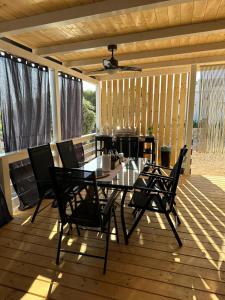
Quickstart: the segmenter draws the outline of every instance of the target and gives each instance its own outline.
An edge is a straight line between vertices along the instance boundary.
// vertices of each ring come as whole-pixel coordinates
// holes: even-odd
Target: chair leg
[[[173,208],[172,211],[173,214],[176,219],[176,220],[179,226],[181,223],[180,219],[175,208]]]
[[[38,203],[34,213],[31,220],[31,223],[33,223],[39,210],[41,204],[43,199],[41,198]]]
[[[119,244],[119,235],[117,222],[115,210],[115,207],[113,207],[113,212],[114,222],[116,233],[117,244],[118,242]]]
[[[63,225],[61,222],[61,228],[58,242],[57,255],[56,260],[56,264],[59,265],[60,252],[61,248],[61,242],[63,234]]]
[[[81,236],[80,231],[78,224],[76,224],[76,228],[78,236]]]
[[[133,223],[129,231],[128,230],[127,239],[125,242],[127,244],[128,244],[128,240],[131,235],[138,224],[140,220],[145,212],[145,211],[143,208],[136,217],[136,218]]]
[[[179,236],[173,223],[168,213],[165,213],[165,215],[171,228],[173,232],[180,247],[182,247],[183,243],[182,245],[182,241],[181,241]]]
[[[106,237],[106,245],[105,254],[104,265],[103,274],[107,273],[106,272],[107,262],[108,255],[109,241],[110,233],[111,213],[110,214],[107,228]]]

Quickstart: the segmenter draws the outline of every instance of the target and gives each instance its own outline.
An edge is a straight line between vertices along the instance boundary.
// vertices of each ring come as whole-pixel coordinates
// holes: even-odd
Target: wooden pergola
[[[225,64],[225,0],[45,0],[11,0],[0,4],[0,50],[49,67],[52,104],[54,142],[51,147],[57,157],[55,142],[61,141],[60,102],[58,73],[62,72],[94,84],[97,88],[96,117],[97,128],[103,133],[113,133],[118,127],[133,128],[141,135],[145,135],[151,125],[159,146],[171,144],[172,150],[172,163],[175,162],[179,148],[185,143],[191,149],[196,77],[197,72],[202,65]],[[166,225],[158,216],[147,218],[143,225],[144,230],[139,232],[129,249],[123,244],[119,250],[112,246],[108,275],[103,278],[98,264],[87,262],[72,266],[73,262],[68,259],[61,269],[56,269],[53,261],[56,241],[56,213],[51,211],[40,217],[35,225],[28,224],[31,212],[20,212],[13,221],[0,231],[0,260],[0,268],[4,274],[0,282],[0,295],[14,299],[43,299],[49,297],[53,299],[122,299],[219,299],[225,298],[224,280],[224,204],[221,200],[224,195],[224,181],[216,183],[215,179],[192,176],[178,190],[178,203],[184,228],[180,230],[185,247],[178,251]],[[13,212],[10,183],[9,164],[27,158],[27,150],[0,156],[0,181],[11,213]],[[111,58],[106,46],[117,43],[118,49],[115,55],[121,66],[137,66],[142,68],[142,72],[117,72],[113,74],[98,71],[102,66],[102,58]],[[73,143],[93,141],[95,134],[75,138]],[[185,169],[186,174],[190,173],[190,151],[188,151]],[[92,144],[85,146],[89,156],[93,154]],[[160,223],[162,234],[157,231],[158,222]],[[4,244],[7,244],[8,250],[4,252]],[[215,192],[212,197],[209,187]],[[91,247],[96,247],[94,238]],[[102,247],[100,242],[95,250]],[[50,266],[45,264],[51,259]]]

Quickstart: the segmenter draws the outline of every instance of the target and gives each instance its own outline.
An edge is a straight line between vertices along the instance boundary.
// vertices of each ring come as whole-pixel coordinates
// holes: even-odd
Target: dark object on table
[[[5,198],[4,194],[3,193],[1,185],[0,188],[0,227],[12,220],[12,217],[9,212]]]
[[[129,204],[130,207],[135,208],[133,213],[135,217],[132,225],[125,238],[127,244],[129,238],[138,224],[145,212],[147,210],[164,214],[173,232],[180,247],[183,245],[181,241],[174,225],[170,217],[170,213],[172,213],[175,219],[175,223],[180,224],[181,223],[175,208],[175,201],[176,191],[179,179],[183,159],[186,154],[187,150],[185,145],[181,150],[177,161],[176,166],[170,176],[164,176],[159,174],[153,173],[142,173],[142,176],[146,175],[148,179],[146,186],[140,184],[141,177],[137,181],[134,185],[134,192],[131,200]]]
[[[56,262],[59,265],[60,252],[64,252],[83,255],[97,258],[104,259],[104,274],[106,271],[107,261],[110,231],[111,218],[113,215],[114,219],[116,232],[117,242],[119,241],[116,218],[114,207],[115,199],[118,193],[115,189],[104,204],[100,203],[96,182],[95,172],[87,171],[76,169],[55,168],[51,168],[50,172],[52,177],[54,189],[56,195],[61,223],[60,233],[59,237]],[[80,235],[80,229],[85,229],[97,231],[106,234],[105,252],[104,256],[93,255],[81,252],[66,250],[61,248],[62,237],[64,228],[68,223],[70,230],[73,224],[76,225],[78,235]],[[87,193],[84,200],[74,205],[66,190],[73,185],[85,187]]]
[[[54,199],[55,195],[52,186],[52,182],[49,171],[49,167],[53,167],[54,166],[54,162],[51,150],[50,144],[45,144],[47,145],[37,146],[39,147],[28,148],[28,152],[35,178],[37,185],[38,192],[39,196],[39,200],[31,221],[33,223],[38,212],[43,199]],[[45,208],[49,206],[51,203],[46,206],[39,211],[41,211]]]
[[[111,170],[114,170],[120,163],[119,159],[115,160],[111,160]]]
[[[95,172],[96,176],[96,179],[103,178],[109,176],[110,172],[103,172],[102,168],[97,168]]]
[[[162,146],[161,149],[161,165],[168,168],[170,167],[170,161],[171,151],[171,147],[166,146]]]

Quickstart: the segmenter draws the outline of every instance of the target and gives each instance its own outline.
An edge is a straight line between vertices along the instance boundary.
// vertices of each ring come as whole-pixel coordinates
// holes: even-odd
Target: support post
[[[100,129],[101,125],[101,82],[99,82],[97,86],[96,84],[96,133],[98,133],[97,130],[97,128],[100,133],[101,131],[101,127]]]
[[[58,142],[61,141],[61,123],[60,106],[60,102],[59,85],[58,74],[58,70],[54,69],[52,69],[49,70],[49,74],[50,89],[51,99],[52,114],[53,130],[53,140],[54,142]]]
[[[185,171],[185,175],[190,175],[191,167],[190,169],[191,161],[191,151],[192,141],[193,121],[194,110],[195,96],[196,76],[197,65],[191,65],[190,77],[189,86],[189,99],[188,104],[187,123],[186,143],[188,150],[186,158]]]

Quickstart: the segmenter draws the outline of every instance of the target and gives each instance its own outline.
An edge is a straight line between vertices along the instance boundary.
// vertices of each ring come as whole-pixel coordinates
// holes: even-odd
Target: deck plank
[[[56,248],[58,235],[57,230],[57,209],[49,208],[41,213],[36,219],[34,224],[29,223],[33,209],[18,213],[10,223],[0,229],[0,292],[3,299],[80,299],[205,299],[225,299],[225,200],[225,180],[219,176],[211,181],[204,177],[195,175],[181,180],[178,191],[177,204],[182,223],[178,230],[184,246],[179,249],[164,217],[156,214],[147,213],[131,238],[128,246],[123,244],[121,225],[119,220],[120,236],[120,245],[116,243],[113,238],[110,242],[108,266],[106,275],[102,275],[102,261],[91,258],[74,256],[69,254],[62,255],[61,265],[56,267],[55,260]],[[87,251],[97,254],[103,253],[104,239],[98,237],[93,233],[88,233],[88,239],[84,233],[79,239],[76,235],[65,237],[64,242],[68,248],[79,249],[80,242],[87,246]],[[132,221],[129,208],[124,208],[128,227]]]

